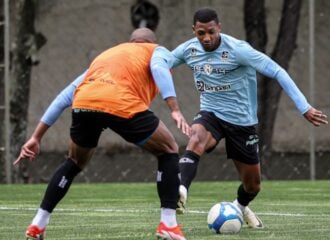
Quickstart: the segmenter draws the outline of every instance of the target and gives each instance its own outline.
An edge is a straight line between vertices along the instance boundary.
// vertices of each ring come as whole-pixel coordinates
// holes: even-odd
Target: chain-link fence
[[[45,110],[54,97],[77,76],[84,71],[95,56],[105,49],[127,40],[131,31],[134,29],[131,12],[139,1],[131,0],[74,0],[70,1],[60,0],[40,1],[35,26],[47,39],[47,43],[38,53],[39,64],[33,68],[28,121],[29,119],[28,136],[30,135]],[[159,22],[156,32],[160,44],[172,49],[182,42],[192,37],[192,15],[197,8],[204,6],[212,6],[218,11],[223,32],[245,40],[243,16],[243,1],[217,0],[149,0],[157,8],[159,15]],[[271,162],[271,166],[267,166],[268,177],[272,179],[309,179],[309,125],[299,113],[289,98],[283,93],[275,126],[273,142],[275,153]],[[146,181],[154,179],[155,166],[153,157],[126,143],[113,132],[105,131],[101,138],[98,150],[90,165],[79,178],[82,181],[106,181],[121,180]],[[329,115],[330,111],[330,85],[327,78],[329,63],[329,37],[330,2],[320,0],[315,2],[315,54],[315,105]],[[31,177],[29,181],[36,182],[45,180],[55,164],[63,158],[66,153],[69,136],[70,112],[68,108],[61,117],[45,136],[42,143],[42,152],[37,162],[31,164]],[[309,37],[308,26],[309,22],[307,1],[303,1],[297,46],[290,65],[289,73],[303,92],[309,97],[308,61]],[[210,154],[203,156],[197,179],[204,180],[236,179],[237,175],[231,162],[226,160],[223,142]],[[175,83],[180,104],[187,119],[192,119],[199,108],[199,96],[193,85],[192,72],[186,67],[182,66],[174,70]],[[316,150],[317,178],[330,178],[330,133],[329,126],[315,130]],[[277,34],[283,1],[266,1],[268,35],[269,33],[268,53],[272,51]],[[188,140],[177,130],[162,99],[156,99],[151,108],[169,127],[174,134],[180,146],[183,150]],[[146,169],[142,174],[140,169]]]

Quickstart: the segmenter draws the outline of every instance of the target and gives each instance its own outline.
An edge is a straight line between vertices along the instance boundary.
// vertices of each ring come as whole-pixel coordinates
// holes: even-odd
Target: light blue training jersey
[[[216,50],[209,52],[205,51],[197,38],[193,38],[183,43],[171,52],[174,56],[174,67],[179,65],[185,63],[190,67],[193,72],[195,85],[200,94],[200,110],[211,111],[219,118],[230,123],[243,126],[250,126],[258,123],[257,114],[257,83],[256,72],[277,80],[283,89],[294,102],[299,111],[303,114],[311,107],[304,96],[284,69],[267,56],[253,48],[246,42],[221,33],[221,44]]]

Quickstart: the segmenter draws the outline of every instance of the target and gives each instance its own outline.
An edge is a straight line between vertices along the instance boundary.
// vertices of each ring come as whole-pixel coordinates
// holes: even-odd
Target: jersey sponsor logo
[[[231,85],[223,85],[213,86],[205,84],[204,81],[202,81],[198,80],[197,82],[196,80],[196,86],[198,91],[202,92],[207,91],[212,91],[216,92],[223,91],[227,91],[231,89]]]
[[[205,71],[207,75],[210,75],[212,73],[213,67],[211,65],[207,64],[206,63],[203,67],[204,73]]]
[[[111,74],[107,72],[104,72],[99,70],[94,73],[93,74],[93,75],[88,78],[88,81],[91,82],[98,81],[102,83],[114,85],[115,83],[111,78]]]
[[[217,74],[226,74],[230,72],[234,71],[239,68],[240,67],[238,67],[231,69],[215,68],[211,65],[210,64],[207,64],[203,65],[195,65],[191,66],[192,71],[197,72],[204,72],[208,75],[211,75],[212,73]]]

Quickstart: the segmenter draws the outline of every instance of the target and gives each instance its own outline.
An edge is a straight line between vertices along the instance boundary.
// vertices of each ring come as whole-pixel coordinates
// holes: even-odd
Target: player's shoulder
[[[180,44],[177,48],[182,48],[180,49],[184,50],[192,48],[199,48],[201,46],[198,39],[196,38],[198,37],[193,37],[195,38],[192,38]]]
[[[227,34],[222,33],[220,34],[221,38],[221,41],[225,44],[230,46],[234,48],[238,47],[242,47],[249,46],[248,42],[247,42],[244,40],[236,38]]]
[[[154,50],[153,55],[156,56],[166,56],[171,55],[171,52],[165,47],[161,45],[158,45]]]

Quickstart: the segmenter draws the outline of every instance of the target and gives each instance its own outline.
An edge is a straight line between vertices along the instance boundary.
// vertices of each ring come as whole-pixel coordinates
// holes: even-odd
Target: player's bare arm
[[[191,133],[191,129],[189,125],[182,114],[179,108],[176,97],[169,97],[165,99],[165,100],[171,112],[172,119],[176,122],[177,128],[181,129],[182,133],[188,136],[189,137]]]
[[[21,151],[18,157],[14,162],[14,165],[18,164],[22,159],[26,159],[27,158],[33,161],[39,153],[40,151],[40,142],[43,136],[49,127],[48,125],[40,121],[36,128],[34,132],[28,141],[22,146]]]

